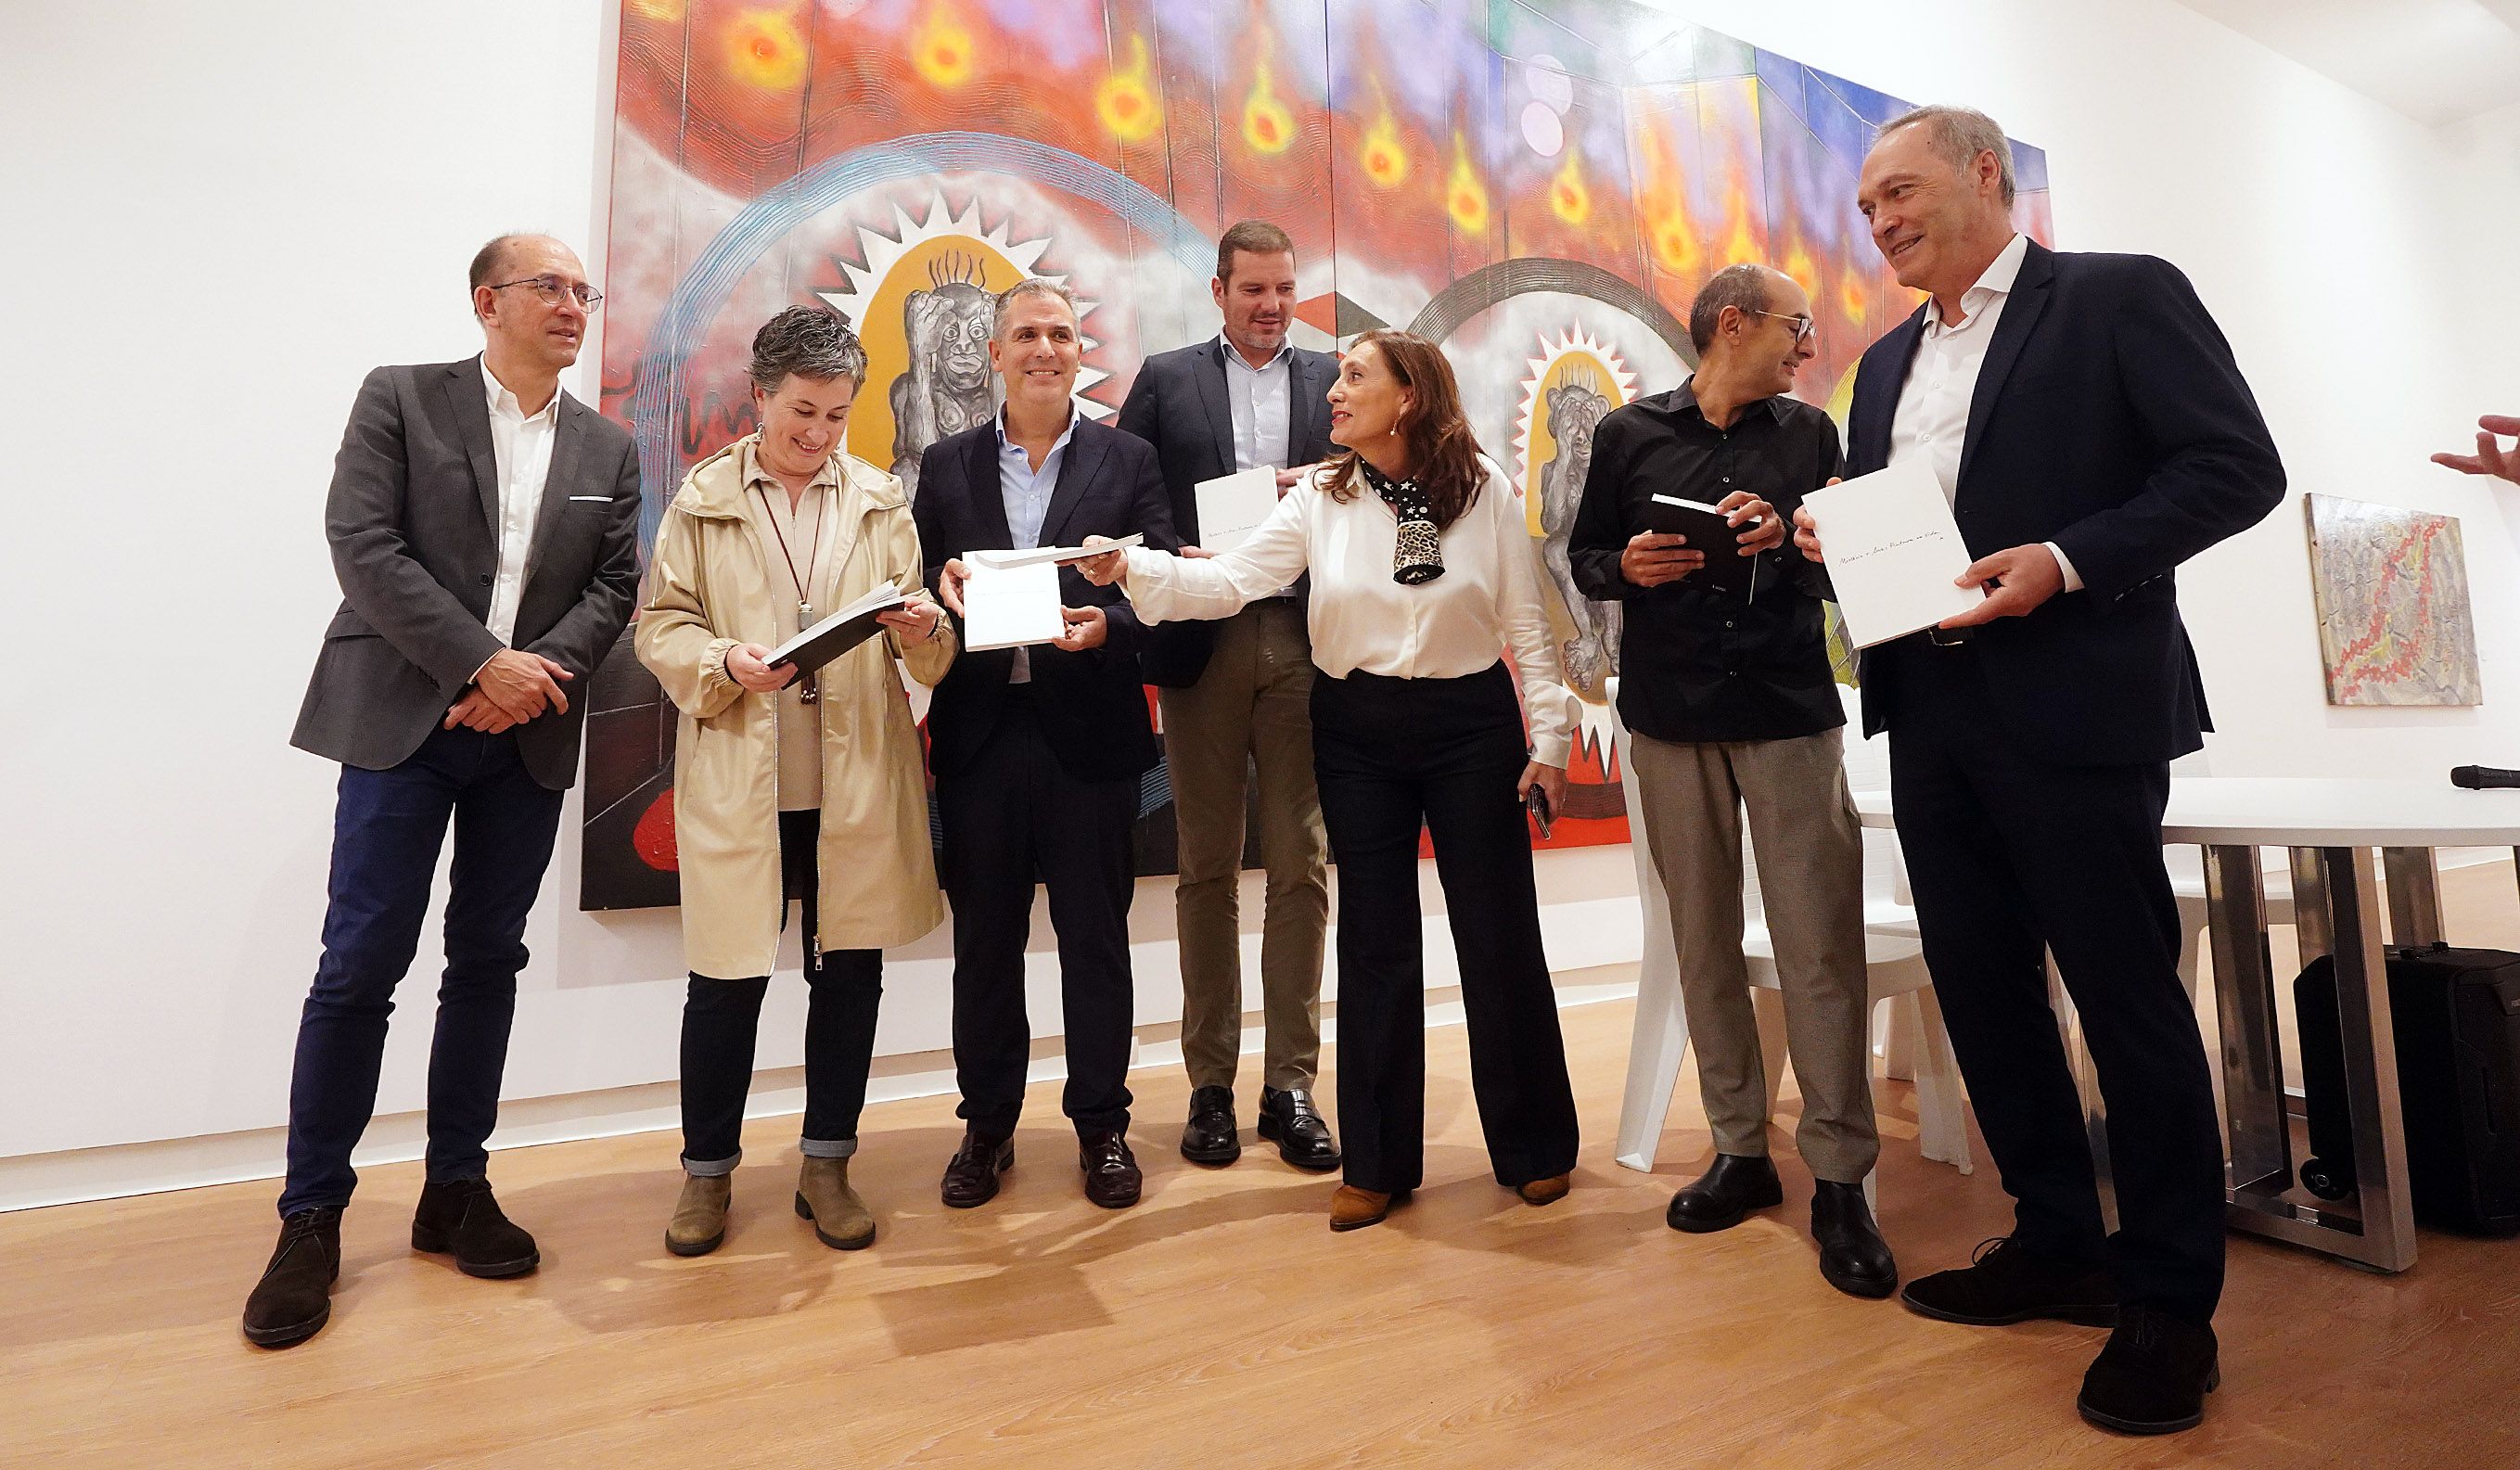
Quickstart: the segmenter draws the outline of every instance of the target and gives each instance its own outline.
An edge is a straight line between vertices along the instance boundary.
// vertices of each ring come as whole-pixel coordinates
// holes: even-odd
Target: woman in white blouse
[[[1090,580],[1120,583],[1143,622],[1224,617],[1309,575],[1315,767],[1340,891],[1338,1111],[1347,1141],[1343,1182],[1330,1202],[1333,1230],[1376,1224],[1421,1181],[1423,1147],[1423,986],[1417,834],[1429,831],[1458,952],[1477,1105],[1497,1180],[1536,1206],[1563,1197],[1577,1151],[1577,1122],[1539,924],[1524,798],[1536,786],[1553,806],[1562,795],[1575,715],[1543,607],[1521,501],[1478,450],[1448,363],[1433,343],[1404,332],[1374,331],[1356,341],[1328,394],[1332,441],[1350,451],[1284,493],[1274,514],[1231,553],[1176,557],[1136,547],[1083,564]]]

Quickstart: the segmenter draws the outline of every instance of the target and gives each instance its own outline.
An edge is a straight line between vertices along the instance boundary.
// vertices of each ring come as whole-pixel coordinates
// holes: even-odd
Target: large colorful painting
[[[1859,351],[1914,305],[1882,269],[1853,206],[1854,175],[1874,129],[1904,103],[1621,0],[624,0],[607,274],[604,409],[636,432],[648,483],[650,535],[688,465],[751,427],[742,367],[752,331],[789,302],[825,300],[849,314],[870,348],[872,376],[849,426],[852,452],[912,477],[921,449],[992,412],[985,353],[988,294],[1030,273],[1062,279],[1086,300],[1082,413],[1112,415],[1144,355],[1212,336],[1214,240],[1237,219],[1272,219],[1297,240],[1304,302],[1298,344],[1328,348],[1375,325],[1406,326],[1446,345],[1482,443],[1519,486],[1567,665],[1588,712],[1567,809],[1549,846],[1627,840],[1605,699],[1617,667],[1617,609],[1577,596],[1563,550],[1596,423],[1621,403],[1677,385],[1693,361],[1681,317],[1706,276],[1732,262],[1762,259],[1796,276],[1819,305],[1821,357],[1803,391],[1841,410]],[[673,714],[623,641],[593,688],[582,903],[591,909],[675,902],[669,789]],[[1172,869],[1169,788],[1158,767],[1142,793],[1140,870]],[[2048,236],[2045,158],[2020,147],[2022,227]]]
[[[2482,702],[2481,681],[2459,523],[2454,517],[2312,493],[2304,498],[2310,544],[2312,576],[2328,701],[2332,705],[2475,705]]]

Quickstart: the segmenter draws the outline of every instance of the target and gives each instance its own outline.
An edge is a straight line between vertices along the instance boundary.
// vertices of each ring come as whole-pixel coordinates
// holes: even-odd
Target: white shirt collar
[[[1265,363],[1255,369],[1226,334],[1221,332],[1217,340],[1229,363],[1239,366],[1254,373],[1267,371],[1286,361],[1292,350],[1291,339],[1282,341],[1279,350]]]
[[[494,417],[502,417],[518,422],[549,422],[555,418],[561,397],[561,390],[556,385],[551,398],[540,412],[530,416],[524,415],[519,401],[497,378],[489,368],[484,354],[480,361],[489,410]]]
[[[1996,296],[2008,296],[2015,284],[2026,254],[2028,238],[2016,232],[1975,283],[1960,297],[1965,319],[1958,330],[1963,330],[1977,319],[1986,302]],[[1940,331],[1942,324],[1939,303],[1929,296],[1926,307],[1926,325],[1929,331]]]

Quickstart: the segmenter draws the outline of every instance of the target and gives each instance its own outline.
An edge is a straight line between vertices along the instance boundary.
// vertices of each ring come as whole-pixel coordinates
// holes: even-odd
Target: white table
[[[2520,791],[2463,791],[2439,780],[2174,778],[2164,824],[2164,843],[2191,843],[2203,848],[2227,1119],[2228,1219],[2232,1225],[2392,1272],[2411,1267],[2416,1253],[2409,1202],[2373,854],[2377,849],[2387,874],[2390,942],[2428,944],[2442,937],[2433,850],[2444,847],[2513,846],[2520,858]],[[2287,1095],[2282,1081],[2264,896],[2257,848],[2290,848],[2296,929],[2303,962],[2322,954],[2334,956],[2360,1213],[2313,1208],[2284,1199],[2294,1178]],[[1893,827],[1890,792],[1867,790],[1854,798],[1866,826]],[[2085,1068],[2081,1082],[2092,1112],[2095,1163],[2106,1178],[2108,1163],[2095,1091]]]

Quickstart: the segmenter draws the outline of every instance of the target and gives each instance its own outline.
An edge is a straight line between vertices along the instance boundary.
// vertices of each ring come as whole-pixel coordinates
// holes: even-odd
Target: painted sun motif
[[[1569,683],[1583,698],[1588,723],[1598,710],[1606,722],[1606,679],[1617,672],[1618,608],[1587,600],[1575,586],[1568,552],[1572,524],[1590,465],[1595,431],[1605,415],[1633,400],[1637,379],[1617,352],[1577,326],[1553,337],[1538,337],[1539,355],[1527,359],[1513,443],[1517,486],[1523,495],[1528,526],[1553,596],[1552,614]]]
[[[822,300],[848,316],[869,355],[868,380],[849,419],[848,449],[862,459],[901,475],[915,496],[917,457],[929,443],[987,419],[1000,395],[986,356],[995,294],[1032,274],[1066,285],[1066,277],[1037,270],[1051,239],[1023,237],[1011,216],[984,226],[976,199],[958,212],[937,193],[917,219],[896,205],[891,231],[859,226],[856,243],[864,267],[837,262],[847,289],[817,292]],[[1079,412],[1101,421],[1113,411],[1084,395],[1109,375],[1089,362],[1080,366],[1074,396]],[[1089,327],[1097,302],[1078,298],[1081,342],[1089,356],[1099,344]]]

